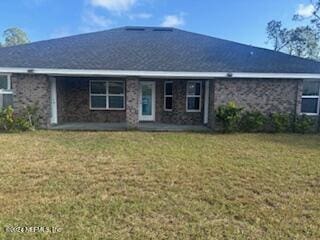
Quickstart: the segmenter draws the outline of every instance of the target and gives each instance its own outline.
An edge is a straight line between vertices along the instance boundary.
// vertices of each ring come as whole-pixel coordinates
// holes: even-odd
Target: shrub
[[[230,102],[226,105],[220,106],[216,112],[216,117],[218,121],[222,124],[222,128],[223,132],[233,132],[237,131],[248,132],[273,132],[278,133],[289,132],[304,133],[311,132],[316,130],[316,121],[311,117],[305,115],[297,116],[293,114],[273,113],[269,115],[265,115],[260,112],[256,111],[250,112],[251,111],[242,112],[243,109],[239,107],[234,102]]]
[[[10,106],[6,107],[8,108],[0,108],[0,130],[3,131],[12,131],[14,128],[14,111],[12,107]]]
[[[270,116],[271,131],[274,132],[280,133],[283,132],[292,132],[293,130],[293,116],[289,114],[276,113],[272,113]]]
[[[9,106],[5,108],[0,108],[0,131],[7,132],[20,131],[35,130],[38,125],[39,118],[38,113],[37,115],[38,110],[37,106],[30,106],[26,107],[22,114],[19,116],[15,115],[12,107],[10,106]]]
[[[246,132],[260,132],[264,130],[264,127],[267,121],[267,118],[261,113],[257,111],[253,112],[246,111],[241,117],[240,124],[240,130]]]
[[[16,117],[15,120],[14,130],[18,131],[22,131],[35,130],[35,129],[30,123],[27,119],[20,117]]]
[[[239,108],[234,102],[230,102],[226,105],[222,106],[221,105],[218,109],[216,113],[217,119],[222,123],[223,131],[226,132],[231,132],[236,131],[238,130],[238,126],[239,120],[240,122],[242,108]]]
[[[315,123],[314,120],[309,117],[305,115],[301,115],[296,118],[294,122],[294,131],[298,133],[303,133],[303,134],[311,131],[314,126]]]
[[[39,127],[39,121],[40,117],[38,113],[39,112],[39,108],[37,102],[36,104],[27,106],[24,110],[21,115],[21,117],[23,121],[20,121],[21,125],[26,127],[28,124],[29,128],[34,130]],[[24,121],[26,121],[26,123],[21,123]]]

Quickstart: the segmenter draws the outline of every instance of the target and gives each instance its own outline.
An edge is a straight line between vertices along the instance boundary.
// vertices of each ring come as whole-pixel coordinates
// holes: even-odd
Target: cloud
[[[303,5],[305,4],[299,4],[298,9],[297,8],[296,14],[302,17],[307,18],[312,16],[315,11],[316,10],[314,5],[312,4]]]
[[[133,6],[136,2],[136,0],[90,0],[90,4],[95,7],[101,7],[113,12],[117,12],[118,13],[127,11],[131,8],[133,7]]]
[[[96,14],[92,11],[89,11],[83,16],[83,20],[89,25],[93,25],[99,27],[108,27],[112,22],[111,20],[103,16],[98,15]]]
[[[86,11],[82,17],[82,20],[83,24],[80,28],[81,31],[84,32],[89,32],[103,30],[110,27],[113,23],[113,21],[109,19],[104,16],[98,15],[93,11],[89,10],[91,11]]]
[[[177,27],[182,26],[186,23],[185,22],[183,14],[178,14],[180,15],[169,15],[165,16],[162,23],[161,24],[162,27]]]
[[[141,19],[150,19],[152,16],[152,14],[146,13],[138,13],[136,14],[129,14],[128,16],[130,20]]]

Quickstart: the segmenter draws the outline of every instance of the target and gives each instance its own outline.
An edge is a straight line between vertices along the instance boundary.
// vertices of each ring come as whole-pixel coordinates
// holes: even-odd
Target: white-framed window
[[[173,107],[173,82],[171,81],[165,81],[164,84],[164,110],[167,111],[172,111]]]
[[[320,107],[320,81],[314,80],[307,80],[303,82],[303,90],[301,106],[301,112],[302,114],[313,115],[319,115]]]
[[[187,112],[201,112],[201,104],[202,86],[202,82],[200,81],[188,81],[187,83],[186,106]]]
[[[124,81],[118,80],[90,80],[90,110],[125,110],[125,85]]]
[[[11,86],[11,76],[8,74],[0,74],[0,108],[3,108],[14,105],[13,104],[13,96]]]

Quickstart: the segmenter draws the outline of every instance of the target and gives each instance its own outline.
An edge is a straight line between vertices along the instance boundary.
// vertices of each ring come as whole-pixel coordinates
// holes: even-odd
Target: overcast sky
[[[137,25],[154,26],[170,26],[213,36],[262,47],[268,47],[265,43],[266,38],[265,29],[267,22],[274,19],[283,21],[285,25],[289,27],[295,25],[291,18],[296,12],[308,16],[312,10],[309,0],[13,0],[0,0],[0,6],[1,12],[0,31],[13,26],[20,27],[28,33],[32,41],[61,37],[81,33],[103,30],[121,26]]]

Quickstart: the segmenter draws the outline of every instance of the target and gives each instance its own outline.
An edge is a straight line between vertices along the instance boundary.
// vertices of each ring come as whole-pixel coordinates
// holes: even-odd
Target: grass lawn
[[[300,239],[320,239],[320,135],[288,135],[252,134],[218,135],[191,133],[98,132],[61,132],[40,131],[29,133],[0,135],[0,239]],[[42,226],[63,228],[60,233],[5,233],[4,228],[8,226]]]

